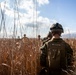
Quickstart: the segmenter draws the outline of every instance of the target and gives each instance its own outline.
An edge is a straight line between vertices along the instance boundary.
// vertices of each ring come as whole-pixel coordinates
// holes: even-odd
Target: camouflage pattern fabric
[[[53,42],[63,41],[65,45],[65,47],[67,58],[67,66],[72,66],[73,64],[72,65],[73,55],[73,51],[69,45],[70,44],[68,44],[63,40],[60,38],[58,39],[52,39]],[[47,59],[47,55],[48,45],[47,47],[49,41],[48,41],[46,46],[46,43],[40,48],[41,50],[40,63],[40,64],[42,67],[46,67],[47,69],[47,65],[46,61],[47,63],[46,57]],[[67,70],[67,68],[64,69]],[[54,74],[57,75],[57,74],[58,73]],[[62,70],[62,67],[61,68]],[[54,71],[54,73],[55,73],[55,72]],[[66,73],[65,72],[65,74],[66,74]],[[60,75],[61,75],[61,74],[60,73]]]

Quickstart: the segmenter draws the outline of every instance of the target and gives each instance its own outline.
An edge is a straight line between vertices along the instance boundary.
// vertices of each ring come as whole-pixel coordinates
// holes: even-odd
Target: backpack
[[[57,70],[62,68],[65,69],[67,65],[67,59],[65,47],[65,43],[62,41],[56,42],[58,41],[54,42],[56,41],[50,41],[49,43],[48,41],[47,50],[47,60],[46,58],[47,62],[47,66],[51,69],[49,70]]]

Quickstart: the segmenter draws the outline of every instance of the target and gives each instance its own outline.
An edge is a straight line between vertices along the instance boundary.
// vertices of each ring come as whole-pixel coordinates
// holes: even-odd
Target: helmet
[[[52,31],[50,32],[58,31],[62,33],[64,32],[62,25],[58,23],[54,24],[53,24],[50,29]]]

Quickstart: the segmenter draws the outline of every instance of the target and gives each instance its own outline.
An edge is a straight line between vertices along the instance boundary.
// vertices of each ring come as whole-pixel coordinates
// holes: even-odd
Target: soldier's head
[[[39,34],[38,37],[39,41],[41,37]]]
[[[56,23],[52,25],[50,29],[52,34],[53,35],[58,34],[60,36],[62,35],[60,34],[64,32],[62,25],[58,23]]]
[[[24,34],[24,37],[26,37],[26,34]]]

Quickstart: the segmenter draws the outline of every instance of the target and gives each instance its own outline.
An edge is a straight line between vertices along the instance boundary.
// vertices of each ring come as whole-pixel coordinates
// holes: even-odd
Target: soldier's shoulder
[[[68,48],[72,47],[70,46],[68,42],[67,44],[67,42],[63,40],[63,42],[67,48]]]

